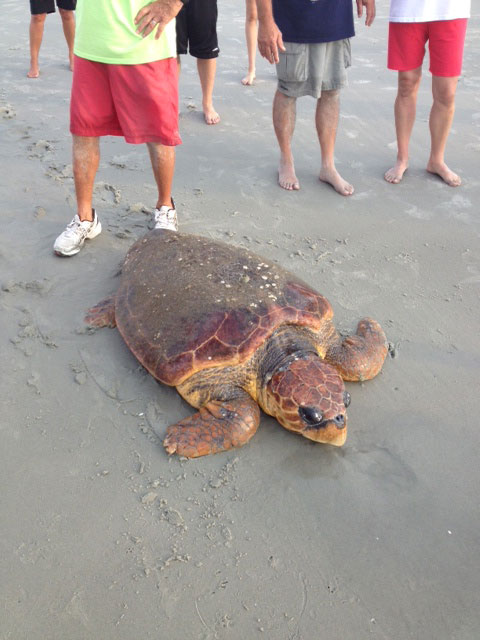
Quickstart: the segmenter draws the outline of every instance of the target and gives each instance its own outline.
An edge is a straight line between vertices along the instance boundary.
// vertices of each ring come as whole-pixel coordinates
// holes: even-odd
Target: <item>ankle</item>
[[[291,152],[287,152],[285,153],[281,152],[280,155],[280,165],[292,165],[293,167],[294,161],[293,156]]]
[[[330,161],[322,161],[321,164],[321,172],[336,172],[336,168],[335,164],[333,160],[328,160]]]
[[[440,157],[430,156],[427,165],[440,166],[441,166],[445,165],[445,161],[443,156]]]
[[[174,198],[168,197],[164,199],[159,198],[156,205],[156,209],[160,209],[162,207],[167,207],[170,209],[175,209],[175,205],[173,199]]]
[[[90,208],[84,209],[83,208],[78,210],[78,216],[81,222],[87,221],[88,222],[93,222],[95,215],[94,208]]]

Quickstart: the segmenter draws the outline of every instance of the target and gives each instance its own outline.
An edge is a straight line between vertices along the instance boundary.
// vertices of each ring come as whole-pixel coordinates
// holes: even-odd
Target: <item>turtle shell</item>
[[[247,360],[280,325],[288,323],[308,327],[317,332],[333,314],[329,302],[305,283],[279,266],[247,250],[199,236],[155,229],[137,241],[128,252],[122,271],[120,286],[115,299],[115,315],[117,327],[130,349],[147,370],[157,379],[169,385],[177,385],[194,373],[209,367],[237,365]]]

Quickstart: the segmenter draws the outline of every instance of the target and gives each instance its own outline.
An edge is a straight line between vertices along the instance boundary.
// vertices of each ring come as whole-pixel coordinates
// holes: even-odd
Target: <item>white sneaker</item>
[[[102,227],[94,208],[93,211],[94,221],[81,221],[77,213],[63,232],[56,238],[54,245],[54,251],[57,255],[68,256],[74,255],[80,251],[84,243],[85,239],[92,239],[101,233]]]
[[[156,208],[153,214],[154,224],[154,229],[166,229],[174,231],[178,230],[177,216],[174,202],[172,197],[172,206],[163,205],[159,208],[160,209]]]

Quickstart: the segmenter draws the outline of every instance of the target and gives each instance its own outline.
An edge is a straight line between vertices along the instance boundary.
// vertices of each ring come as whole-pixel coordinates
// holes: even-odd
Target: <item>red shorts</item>
[[[127,142],[136,144],[150,142],[159,143],[166,146],[174,146],[182,143],[178,129],[178,81],[177,62],[175,57],[153,62],[135,65],[117,65],[100,63],[75,56],[70,108],[70,130],[72,134],[84,137],[97,137],[106,135],[123,136]]]
[[[467,22],[467,18],[461,19],[439,21],[407,23],[401,22],[389,22],[388,59],[388,69],[400,71],[408,71],[416,69],[422,65],[425,52],[425,45],[428,39],[430,58],[430,71],[434,76],[456,77],[461,74],[463,52]]]

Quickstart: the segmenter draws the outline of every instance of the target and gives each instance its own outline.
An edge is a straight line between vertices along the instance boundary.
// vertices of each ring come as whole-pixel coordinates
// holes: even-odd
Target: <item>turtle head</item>
[[[347,432],[347,421],[346,408],[350,402],[350,395],[346,391],[342,378],[334,367],[324,362],[317,354],[309,353],[302,357],[295,357],[275,371],[266,384],[264,396],[265,411],[276,418],[286,429],[296,432],[313,441],[340,446],[345,443]]]

